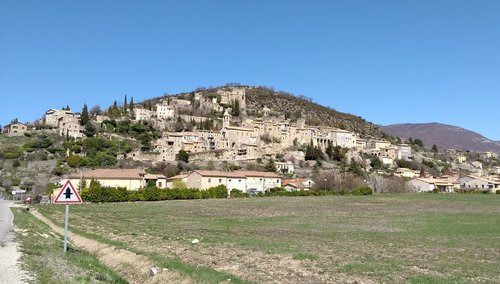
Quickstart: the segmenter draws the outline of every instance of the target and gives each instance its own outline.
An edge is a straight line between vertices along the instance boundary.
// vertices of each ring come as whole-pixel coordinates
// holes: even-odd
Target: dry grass
[[[347,282],[400,282],[421,283],[432,282],[449,283],[500,282],[500,249],[500,195],[455,195],[421,194],[417,195],[400,195],[353,197],[329,196],[325,197],[261,198],[214,200],[170,201],[162,202],[107,204],[91,204],[72,207],[70,224],[76,230],[98,239],[112,242],[160,261],[176,260],[189,265],[199,266],[250,281],[290,283]],[[51,219],[61,223],[63,215],[63,206],[42,206],[38,210]],[[202,282],[220,282],[220,277],[215,281],[202,277],[196,278]],[[201,240],[197,245],[190,242],[195,238]]]

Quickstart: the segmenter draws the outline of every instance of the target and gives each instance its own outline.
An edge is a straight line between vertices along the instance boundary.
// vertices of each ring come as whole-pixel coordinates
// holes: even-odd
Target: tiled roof
[[[166,177],[165,175],[159,174],[147,174],[143,177],[146,179],[165,179]]]
[[[235,172],[225,172],[219,171],[201,170],[197,170],[193,172],[195,172],[201,175],[202,176],[224,177],[230,177],[234,178],[241,177],[246,177],[243,174]]]
[[[282,186],[290,185],[296,187],[303,187],[304,185],[303,183],[310,179],[306,178],[294,178],[292,179],[283,179],[282,182]],[[312,181],[311,183],[313,183]]]
[[[224,177],[230,178],[247,177],[254,177],[275,178],[280,178],[280,176],[275,173],[270,172],[248,171],[240,171],[228,172],[216,171],[200,170],[196,170],[197,173],[203,176]]]
[[[186,178],[189,174],[180,174],[175,176],[169,177],[168,176],[167,180],[171,180],[182,179]]]
[[[242,174],[247,177],[258,177],[275,178],[279,178],[281,177],[277,174],[273,172],[269,172],[251,171],[236,171],[236,173],[238,173]]]
[[[105,178],[112,179],[142,179],[145,174],[146,174],[144,170],[138,169],[94,169],[96,170],[91,170],[83,172],[83,177],[87,179],[107,179]],[[70,178],[76,179],[81,177],[79,173],[76,173],[72,175],[71,174]]]

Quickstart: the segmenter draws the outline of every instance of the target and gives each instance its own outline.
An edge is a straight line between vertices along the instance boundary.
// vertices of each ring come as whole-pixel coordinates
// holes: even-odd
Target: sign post
[[[65,215],[64,238],[64,252],[67,253],[67,236],[68,232],[69,214],[69,204],[77,204],[82,203],[81,198],[77,192],[74,188],[69,179],[61,189],[59,193],[55,199],[53,203],[56,204],[65,204]]]

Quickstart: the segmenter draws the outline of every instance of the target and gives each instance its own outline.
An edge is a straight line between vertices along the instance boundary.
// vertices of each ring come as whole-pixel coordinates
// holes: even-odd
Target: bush
[[[18,147],[7,147],[0,150],[0,158],[9,159],[16,159],[22,156],[23,154],[23,149]]]
[[[248,194],[241,191],[237,189],[232,189],[230,193],[230,197],[233,198],[239,198],[246,197],[250,196]]]
[[[226,186],[222,185],[220,185],[218,186],[209,188],[209,189],[202,191],[200,191],[200,195],[202,199],[217,198],[227,198],[228,196],[228,192]]]
[[[77,155],[70,155],[67,159],[68,166],[73,168],[77,168],[84,165],[85,164],[85,160],[84,158]]]
[[[82,190],[82,198],[84,201],[97,202],[95,203],[104,202],[123,202],[129,200],[128,193],[126,188],[115,188],[99,186],[92,186],[92,185],[88,188]]]
[[[371,188],[367,186],[360,186],[362,187],[358,187],[351,190],[350,193],[352,195],[369,195],[373,194],[373,192]]]
[[[10,176],[11,185],[14,186],[19,186],[21,182],[20,178],[13,176],[11,178]]]

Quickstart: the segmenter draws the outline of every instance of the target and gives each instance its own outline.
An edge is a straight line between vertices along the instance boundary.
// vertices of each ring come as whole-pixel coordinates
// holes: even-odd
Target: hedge
[[[153,187],[148,187],[140,190],[130,191],[125,188],[117,188],[105,187],[98,185],[91,185],[90,187],[82,190],[81,196],[83,201],[96,203],[103,202],[114,202],[137,201],[156,201],[165,200],[190,199],[228,198],[227,188],[223,185],[210,188],[206,190],[200,190],[192,188],[178,189],[174,188],[164,189]]]
[[[196,199],[228,198],[227,188],[222,185],[205,190],[201,190],[193,188],[174,188],[162,189],[154,187],[148,187],[140,190],[130,191],[125,188],[113,188],[105,187],[92,183],[90,187],[83,190],[81,194],[83,201],[99,203],[100,202],[114,202],[137,201],[158,201],[165,200]],[[350,190],[346,190],[339,192],[315,190],[309,191],[287,191],[283,188],[274,188],[265,193],[259,193],[254,196],[259,197],[282,196],[314,196],[337,195],[368,195],[373,193],[370,187],[365,186]],[[231,198],[248,197],[249,195],[236,189],[232,189],[230,196]]]

